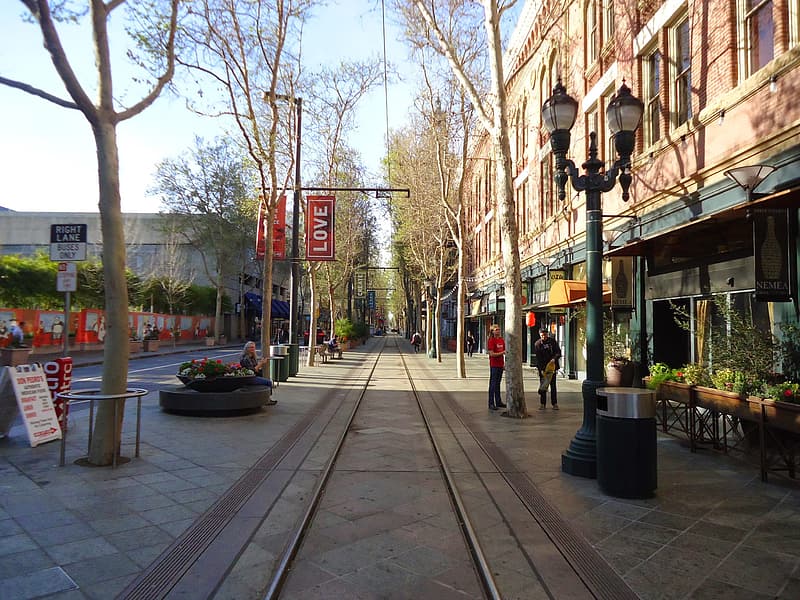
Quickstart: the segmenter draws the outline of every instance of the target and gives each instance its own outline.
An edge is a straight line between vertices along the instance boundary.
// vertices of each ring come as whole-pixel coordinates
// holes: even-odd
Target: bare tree
[[[255,220],[255,209],[246,176],[246,172],[242,158],[236,154],[236,146],[225,140],[218,140],[212,144],[205,144],[202,139],[196,138],[195,147],[188,155],[163,161],[157,166],[156,181],[151,193],[159,195],[175,230],[200,254],[206,275],[216,289],[215,338],[221,336],[222,307],[226,278],[231,275],[231,265],[241,264],[245,246],[249,244]]]
[[[256,168],[258,189],[265,206],[265,222],[273,223],[279,200],[291,178],[294,157],[289,144],[296,132],[289,131],[287,135],[278,135],[281,124],[296,125],[295,120],[285,114],[299,101],[294,92],[299,69],[299,57],[292,54],[293,44],[301,39],[302,23],[314,0],[275,0],[271,2],[241,2],[237,0],[204,0],[191,10],[194,18],[186,25],[195,55],[180,62],[223,93],[225,104],[217,113],[231,117],[249,156]],[[265,227],[266,249],[263,264],[261,345],[264,350],[270,342],[273,253],[272,248],[272,227]],[[196,106],[206,100],[201,88]],[[279,168],[286,175],[279,179]],[[281,105],[285,110],[283,118],[280,109]]]
[[[309,105],[311,137],[319,151],[316,157],[317,182],[323,187],[363,187],[364,171],[357,154],[346,143],[347,134],[356,127],[355,116],[359,101],[376,85],[383,81],[380,61],[376,60],[343,62],[334,69],[324,69],[314,77],[316,83],[312,100]],[[348,192],[337,194],[335,242],[337,251],[336,261],[309,263],[311,291],[311,315],[315,314],[319,296],[318,283],[324,282],[330,315],[329,331],[333,332],[336,315],[340,308],[336,305],[337,297],[342,298],[344,285],[350,280],[359,260],[363,260],[370,237],[363,232],[374,231],[371,206],[363,194]],[[308,364],[313,365],[314,353],[309,351]]]
[[[80,111],[89,123],[95,139],[98,161],[99,204],[103,241],[103,262],[106,310],[106,331],[102,377],[102,393],[107,394],[124,394],[127,387],[128,357],[128,298],[125,275],[125,236],[122,223],[119,175],[119,157],[116,125],[137,115],[153,103],[173,76],[175,55],[175,40],[180,2],[175,0],[128,6],[131,38],[135,41],[140,54],[130,54],[143,69],[146,88],[140,100],[123,107],[115,100],[109,22],[112,12],[126,5],[125,0],[89,0],[88,15],[92,31],[97,80],[96,101],[92,100],[73,69],[71,60],[62,44],[56,23],[81,21],[88,14],[84,8],[78,9],[69,1],[21,0],[38,26],[54,67],[64,85],[68,98],[51,93],[31,84],[0,76],[0,83],[23,91],[63,107]],[[100,403],[88,461],[96,465],[110,465],[119,449],[114,439],[114,407],[109,403]],[[86,55],[72,59],[87,62]],[[120,421],[124,411],[118,410]]]
[[[485,32],[486,61],[491,92],[487,97],[482,96],[476,83],[476,75],[464,61],[458,49],[464,36],[470,37],[475,30],[477,15],[470,11],[478,2],[459,1],[448,2],[433,0],[412,0],[398,3],[409,25],[407,35],[415,36],[419,43],[426,43],[446,59],[470,102],[480,123],[491,138],[496,165],[497,209],[501,235],[506,305],[505,317],[506,357],[506,400],[509,416],[523,418],[527,416],[522,365],[522,346],[521,307],[522,289],[517,227],[513,192],[511,153],[508,131],[508,114],[502,56],[502,44],[500,23],[503,12],[513,7],[516,1],[481,0],[483,28]]]

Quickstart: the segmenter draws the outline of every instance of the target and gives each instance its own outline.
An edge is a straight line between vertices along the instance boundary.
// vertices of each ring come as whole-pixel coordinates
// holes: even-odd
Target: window
[[[585,20],[586,34],[586,49],[587,67],[591,66],[598,59],[598,34],[597,11],[595,0],[590,0],[586,6]]]
[[[604,0],[603,24],[604,26],[604,43],[607,44],[613,41],[615,29],[614,8],[614,4],[613,0]]]
[[[643,122],[643,128],[645,139],[645,145],[651,145],[661,139],[661,79],[662,59],[661,52],[656,49],[645,58],[644,69],[644,96],[645,110]]]
[[[675,126],[680,125],[688,121],[692,116],[691,63],[692,55],[689,23],[688,19],[684,19],[673,30],[674,63],[675,71],[674,85],[675,103]]]
[[[774,43],[775,24],[773,18],[773,0],[745,0],[745,15],[744,22],[748,56],[747,60],[748,74],[752,74],[762,68],[773,59],[775,50]]]

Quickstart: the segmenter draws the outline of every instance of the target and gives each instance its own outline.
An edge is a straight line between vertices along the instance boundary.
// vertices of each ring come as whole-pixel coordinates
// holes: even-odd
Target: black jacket
[[[559,363],[561,356],[561,351],[558,343],[553,337],[548,337],[545,339],[540,339],[535,342],[533,351],[536,358],[537,366],[539,370],[544,370],[546,366],[551,359],[555,359],[556,368],[559,368]]]

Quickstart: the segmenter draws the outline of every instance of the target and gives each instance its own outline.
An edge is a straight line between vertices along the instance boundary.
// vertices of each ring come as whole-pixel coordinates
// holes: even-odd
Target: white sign
[[[38,364],[13,367],[6,367],[7,376],[11,381],[19,410],[23,418],[31,447],[54,440],[61,439],[62,434],[59,422],[52,402],[51,395],[44,370]]]
[[[86,260],[87,230],[87,224],[61,224],[59,225],[51,225],[50,240],[50,260],[55,261],[81,261]]]
[[[57,292],[73,292],[77,291],[77,264],[70,262],[60,262],[58,266],[57,279]]]

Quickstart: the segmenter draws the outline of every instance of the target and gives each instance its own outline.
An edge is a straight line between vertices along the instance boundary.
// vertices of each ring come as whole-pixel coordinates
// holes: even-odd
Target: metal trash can
[[[602,491],[608,495],[624,498],[648,498],[653,496],[657,485],[656,403],[654,391],[645,389],[621,387],[607,387],[597,389],[596,444],[597,456],[597,480]]]
[[[284,382],[288,380],[289,374],[289,346],[284,344],[270,346],[270,355],[282,357],[284,360],[276,361],[271,361],[271,378],[279,382]]]

